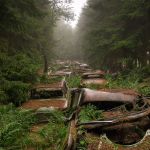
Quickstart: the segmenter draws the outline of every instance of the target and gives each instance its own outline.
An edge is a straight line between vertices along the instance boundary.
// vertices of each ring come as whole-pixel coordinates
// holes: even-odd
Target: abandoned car
[[[139,142],[144,136],[150,125],[150,106],[147,100],[134,93],[120,92],[97,91],[88,89],[74,89],[70,92],[72,92],[72,101],[69,102],[69,107],[74,109],[74,112],[71,117],[70,128],[70,132],[68,140],[68,149],[76,149],[78,145],[83,138],[89,134],[93,136],[100,137],[100,135],[106,134],[106,137],[113,142],[118,144],[127,145],[133,144]]]

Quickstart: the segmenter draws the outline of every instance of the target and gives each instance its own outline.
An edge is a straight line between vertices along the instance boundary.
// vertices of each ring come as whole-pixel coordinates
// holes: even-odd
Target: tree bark
[[[48,62],[47,57],[44,51],[43,53],[44,64],[44,68],[43,72],[45,75],[48,71]]]

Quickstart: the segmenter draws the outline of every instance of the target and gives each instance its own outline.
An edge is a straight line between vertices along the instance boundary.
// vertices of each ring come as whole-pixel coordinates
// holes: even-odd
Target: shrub
[[[81,81],[81,77],[78,75],[74,76],[72,76],[67,79],[67,83],[70,89],[71,88],[75,88],[80,87]]]
[[[28,98],[29,94],[27,93],[29,93],[30,85],[19,81],[11,81],[10,83],[10,87],[7,91],[7,93],[9,96],[9,102],[12,102],[16,105],[20,105],[23,101],[24,103]]]
[[[43,76],[39,77],[39,82],[42,83],[51,84],[56,83],[62,81],[63,78],[61,77],[54,77],[50,78],[46,75],[41,75]]]
[[[58,111],[52,111],[49,116],[49,123],[43,127],[38,131],[37,131],[35,135],[35,132],[33,137],[31,137],[31,147],[37,148],[35,149],[48,149],[59,150],[63,150],[68,136],[67,133],[68,129],[64,122],[64,116],[62,112]],[[35,136],[39,138],[34,138]]]
[[[1,77],[0,84],[0,103],[6,104],[7,103],[12,102],[17,105],[18,105],[27,100],[28,98],[28,92],[30,88],[30,84],[36,82],[37,80],[37,74],[36,74],[38,67],[38,65],[32,61],[33,60],[26,55],[24,54],[18,54],[13,56],[9,56],[4,53],[0,53],[0,79]]]
[[[1,69],[0,69],[4,77],[8,80],[13,81],[17,81],[30,82],[32,83],[36,81],[37,79],[37,73],[36,73],[38,68],[37,64],[35,64],[32,60],[32,59],[27,56],[23,54],[19,54],[14,56],[8,56],[10,57],[6,56],[5,58],[7,59],[3,60],[0,60],[1,64],[2,64]],[[5,64],[3,62],[4,60]]]
[[[13,107],[13,105],[10,105],[6,106],[0,106],[0,140],[0,148],[5,149],[14,150],[14,149],[18,150],[23,149],[24,145],[24,139],[26,136],[28,132],[30,127],[35,121],[34,115],[33,115],[31,111],[28,111],[18,110]]]
[[[52,122],[48,122],[50,123],[40,131],[40,134],[48,144],[50,148],[52,148],[56,150],[58,149],[61,150],[61,149],[63,150],[65,139],[66,141],[67,131],[67,126],[65,126],[65,124],[63,122],[58,124]]]

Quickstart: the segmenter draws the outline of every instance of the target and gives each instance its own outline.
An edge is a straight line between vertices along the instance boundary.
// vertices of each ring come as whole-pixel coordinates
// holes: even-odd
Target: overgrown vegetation
[[[0,79],[1,77],[0,84],[0,103],[6,103],[12,102],[16,105],[20,104],[28,99],[28,92],[30,89],[30,84],[38,81],[37,72],[38,68],[43,68],[44,73],[48,72],[48,67],[49,61],[52,56],[52,48],[55,44],[53,36],[53,29],[57,20],[61,17],[67,18],[71,18],[71,14],[69,8],[69,2],[65,1],[53,0],[33,0],[27,1],[29,0],[23,1],[5,0],[1,0],[0,5],[0,33],[1,31],[0,38]]]
[[[85,87],[91,89],[95,90],[102,89],[106,86],[105,85],[95,84],[91,83],[93,84],[89,84],[85,85]]]
[[[8,56],[8,55],[4,53],[2,54],[1,52],[0,57],[0,79],[1,77],[0,84],[0,103],[4,103],[5,104],[13,102],[15,105],[19,105],[20,104],[28,99],[28,91],[29,93],[31,83],[33,83],[37,81],[37,71],[38,67],[37,63],[33,62],[28,56],[24,54],[20,54],[13,56]]]
[[[0,106],[0,123],[1,121],[0,128],[0,149],[19,150],[21,149],[34,148],[43,150],[49,148],[54,150],[59,150],[63,149],[63,146],[65,146],[67,140],[67,136],[68,128],[64,121],[64,116],[62,112],[58,111],[52,111],[50,115],[49,116],[49,122],[48,124],[43,126],[39,131],[35,132],[31,132],[31,127],[35,125],[36,125],[37,121],[32,111],[22,110],[17,109],[12,105],[9,105],[5,106]]]
[[[30,136],[30,141],[32,141],[30,145],[27,146],[33,147],[37,149],[41,149],[43,150],[48,148],[49,149],[58,150],[63,150],[66,143],[68,134],[67,135],[68,129],[67,124],[64,123],[64,116],[62,112],[58,111],[53,111],[50,113],[49,122],[48,124],[43,126],[39,131],[35,132],[31,132],[29,138]]]
[[[72,76],[68,78],[67,79],[67,83],[70,89],[71,88],[77,88],[81,86],[81,77],[78,75],[74,75],[76,76]]]
[[[39,77],[39,81],[38,82],[40,83],[51,84],[59,82],[60,82],[64,79],[61,77],[51,77],[46,75],[42,75],[44,76]]]
[[[78,118],[79,116],[78,120],[79,118],[79,123],[84,123],[85,122],[98,120],[103,118],[102,111],[103,110],[99,110],[95,105],[89,104],[84,106],[83,106],[79,113]]]
[[[123,72],[119,73],[117,76],[113,77],[113,76],[109,74],[110,75],[106,75],[106,79],[108,80],[106,87],[110,88],[110,89],[114,88],[127,89],[132,89],[139,92],[144,95],[147,96],[145,95],[150,95],[150,86],[149,75],[150,71],[149,68],[141,68],[143,69],[137,68],[139,69],[135,69],[131,71]]]
[[[31,126],[36,120],[32,112],[23,110],[19,110],[13,107],[15,106],[12,105],[9,105],[5,106],[0,106],[0,149],[18,150],[23,149],[27,146],[28,142],[28,133]]]

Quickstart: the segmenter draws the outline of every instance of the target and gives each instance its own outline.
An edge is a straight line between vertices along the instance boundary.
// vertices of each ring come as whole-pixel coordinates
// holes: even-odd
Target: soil
[[[66,99],[51,99],[53,100],[47,99],[48,100],[43,99],[45,100],[29,100],[29,101],[24,103],[22,106],[22,108],[29,109],[38,109],[42,107],[48,107],[46,108],[51,107],[52,107],[60,109],[65,109],[67,105],[66,106],[67,102]]]

